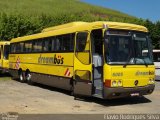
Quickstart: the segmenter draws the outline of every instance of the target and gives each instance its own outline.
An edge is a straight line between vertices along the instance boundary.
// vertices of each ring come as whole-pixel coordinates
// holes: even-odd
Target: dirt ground
[[[9,77],[4,76],[0,76],[0,113],[13,112],[17,112],[21,114],[58,114],[64,114],[68,113],[81,114],[93,114],[124,113],[128,114],[127,113],[131,114],[136,113],[140,114],[141,113],[160,113],[160,82],[156,81],[156,88],[154,92],[150,95],[138,98],[128,98],[112,100],[104,100],[96,98],[83,98],[76,100],[75,101],[73,96],[70,96],[69,92],[64,90],[58,89],[51,87],[40,85],[31,86],[24,83],[21,83],[15,80],[11,80],[11,78]]]

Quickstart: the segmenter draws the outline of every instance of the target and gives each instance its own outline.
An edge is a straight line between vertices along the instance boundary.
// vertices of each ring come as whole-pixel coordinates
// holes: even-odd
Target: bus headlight
[[[122,81],[120,79],[117,83],[118,86],[122,86]]]
[[[112,86],[115,87],[117,86],[117,82],[116,81],[112,81]]]
[[[154,77],[151,81],[151,83],[154,83]]]
[[[122,80],[113,80],[112,83],[112,87],[118,87],[122,86]]]

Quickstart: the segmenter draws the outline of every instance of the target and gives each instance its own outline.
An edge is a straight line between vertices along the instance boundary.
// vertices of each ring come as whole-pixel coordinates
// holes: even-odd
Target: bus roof
[[[9,45],[11,43],[8,41],[0,41],[0,45]]]
[[[56,26],[43,29],[42,32],[46,32],[60,29],[73,27],[83,25],[88,23],[86,22],[73,22],[69,23],[61,25]]]
[[[60,29],[73,27],[80,26],[84,26],[88,27],[86,26],[90,27],[88,26],[95,27],[99,27],[103,28],[104,25],[107,25],[108,28],[123,29],[128,29],[140,31],[145,32],[149,32],[146,30],[148,29],[144,27],[139,25],[125,23],[115,22],[108,22],[99,21],[95,22],[89,22],[91,23],[87,22],[74,22],[61,25],[56,26],[43,29],[42,32],[46,32]]]
[[[132,30],[144,32],[148,32],[147,28],[143,26],[132,24],[126,23],[114,22],[98,21],[96,22],[74,22],[61,25],[53,27],[50,27],[43,30],[42,31],[41,33],[30,35],[22,37],[15,38],[11,40],[11,42],[15,42],[26,41],[28,40],[41,38],[48,37],[56,35],[66,34],[68,33],[72,33],[80,31],[85,31],[95,29],[101,29],[105,27],[108,28],[115,29],[128,30]]]

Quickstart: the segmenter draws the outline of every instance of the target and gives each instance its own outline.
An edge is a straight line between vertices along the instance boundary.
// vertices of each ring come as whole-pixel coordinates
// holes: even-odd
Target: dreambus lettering
[[[38,59],[38,63],[45,64],[63,64],[63,62],[64,58],[60,56],[56,56],[56,55],[55,53],[54,57],[42,57],[42,55],[40,55],[40,57]]]

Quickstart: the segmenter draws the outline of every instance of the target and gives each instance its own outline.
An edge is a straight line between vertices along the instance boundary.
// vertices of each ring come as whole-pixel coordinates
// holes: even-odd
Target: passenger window
[[[20,43],[16,43],[16,53],[20,53]]]
[[[63,44],[66,51],[73,51],[74,49],[74,34],[66,34],[68,35],[64,35],[63,38]]]
[[[33,47],[33,51],[36,52],[41,52],[42,50],[42,41],[40,40],[36,40],[35,42],[34,40]]]
[[[78,33],[76,39],[76,50],[77,52],[81,52],[85,51],[85,48],[87,43],[87,39],[88,33],[86,32],[80,32],[82,33]]]
[[[28,53],[32,51],[32,42],[26,42],[24,46],[25,46],[25,52]]]
[[[71,50],[73,53],[74,49],[74,40],[75,34],[67,34],[65,35],[55,36],[47,38],[43,38],[45,39],[43,45],[43,51],[45,52],[49,52],[54,51],[52,52],[57,52],[62,51],[60,52],[66,51],[70,52]]]
[[[49,46],[50,48],[49,43],[49,39],[47,39],[44,41],[44,45],[43,50],[45,52],[49,51]]]
[[[11,44],[11,53],[15,53],[15,44]]]
[[[54,42],[54,51],[59,51],[60,49],[60,38],[59,40],[58,36]]]
[[[50,44],[51,48],[50,47],[51,51],[55,51],[55,38],[53,38],[50,40]]]
[[[24,52],[24,43],[20,43],[20,51],[21,53]]]
[[[86,64],[90,64],[90,60],[91,62],[90,57],[90,41],[88,40],[87,42],[88,33],[86,32],[81,32],[77,34],[76,39],[76,53],[75,53],[77,58],[81,63]]]

